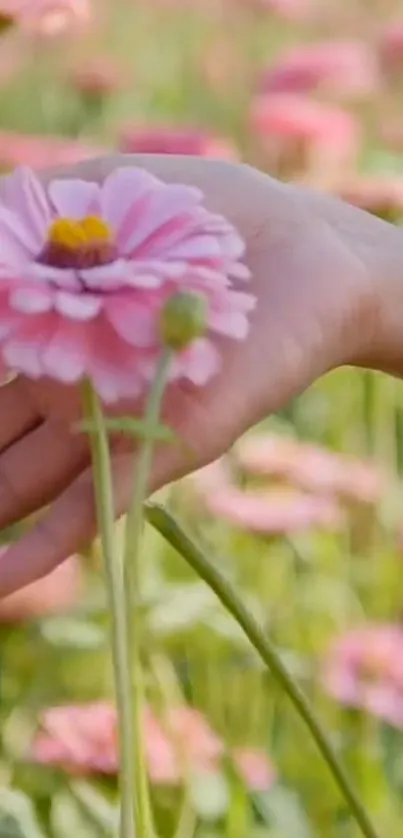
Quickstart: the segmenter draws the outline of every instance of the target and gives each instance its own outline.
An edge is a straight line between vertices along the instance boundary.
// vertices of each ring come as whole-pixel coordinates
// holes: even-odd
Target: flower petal
[[[101,190],[98,184],[78,179],[68,179],[64,180],[55,180],[50,183],[48,187],[48,193],[51,201],[58,215],[65,218],[74,219],[81,219],[88,215],[95,214],[99,211]]]
[[[51,377],[64,383],[71,383],[79,381],[85,374],[87,367],[86,327],[81,324],[70,324],[67,328],[64,321],[60,326],[42,352],[41,361],[44,371]]]
[[[249,329],[249,323],[245,314],[238,312],[224,312],[226,311],[218,312],[211,311],[209,315],[209,327],[217,333],[240,340],[243,340],[247,337]]]
[[[204,386],[214,375],[218,373],[221,367],[221,357],[219,352],[211,341],[206,338],[200,338],[182,353],[179,359],[179,368],[183,377],[185,377],[198,386]]]
[[[126,296],[120,295],[109,301],[105,309],[105,313],[116,332],[123,340],[132,346],[143,348],[152,347],[158,339],[156,327],[156,317],[154,312],[146,303],[142,304],[131,300]]]
[[[63,315],[74,320],[84,321],[91,320],[99,314],[102,308],[103,303],[101,297],[95,295],[85,294],[73,294],[66,291],[58,291],[55,295],[55,307],[58,312]]]
[[[135,255],[142,259],[142,251],[147,243],[147,256],[153,256],[152,241],[153,236],[161,235],[161,228],[171,232],[184,224],[184,220],[188,221],[189,214],[196,208],[202,197],[200,190],[190,187],[178,185],[167,185],[162,188],[151,192],[145,204],[138,213],[136,204],[127,219],[127,234],[121,244],[126,255]]]
[[[129,167],[131,168],[118,168],[107,177],[102,187],[101,194],[101,200],[102,216],[118,236],[118,239],[127,217],[143,198],[148,196],[150,192],[163,186],[159,180],[145,170]]]
[[[20,286],[11,292],[9,300],[11,307],[17,311],[28,314],[35,314],[44,313],[52,309],[53,303],[51,293],[45,289],[34,287],[26,287]]]
[[[81,289],[81,284],[75,270],[71,269],[59,268],[35,262],[31,262],[27,267],[24,275],[29,279],[38,280],[48,287],[50,285],[56,288],[73,291]]]
[[[21,236],[17,229],[16,233],[25,245],[32,252],[39,252],[45,240],[47,230],[51,221],[51,212],[45,191],[41,183],[34,173],[27,167],[21,167],[13,173],[4,178],[1,188],[1,202],[11,213],[13,217],[17,216],[17,227],[24,227]]]

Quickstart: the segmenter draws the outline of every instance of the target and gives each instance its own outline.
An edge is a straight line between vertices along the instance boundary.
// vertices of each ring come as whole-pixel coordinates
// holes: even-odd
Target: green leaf
[[[45,838],[45,834],[42,829],[37,818],[32,802],[26,795],[19,791],[4,788],[0,790],[0,838]]]
[[[43,637],[50,645],[60,648],[65,648],[85,650],[92,650],[100,648],[105,644],[105,630],[96,624],[83,619],[64,617],[51,617],[41,622],[40,630]]]
[[[222,772],[210,772],[206,773],[195,773],[190,777],[189,788],[190,797],[196,813],[202,820],[211,822],[219,819],[223,817],[229,809],[230,801],[230,794],[229,785],[226,778]]]
[[[152,440],[158,442],[172,443],[178,440],[177,436],[173,430],[168,426],[160,424],[152,427],[141,419],[129,417],[109,418],[105,417],[104,422],[106,429],[111,433],[119,433],[124,434],[138,438]],[[96,433],[97,430],[95,424],[89,420],[82,420],[74,425],[76,430],[87,433]]]
[[[313,838],[313,833],[312,828],[301,806],[297,795],[281,786],[276,786],[266,793],[260,793],[253,795],[254,802],[262,818],[274,828],[275,833],[286,836],[288,835],[294,838]]]

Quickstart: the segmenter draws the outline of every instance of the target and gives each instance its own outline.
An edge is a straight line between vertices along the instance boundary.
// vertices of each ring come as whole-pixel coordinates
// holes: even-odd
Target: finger
[[[28,434],[15,445],[6,450],[0,458],[0,529],[8,526],[23,518],[47,504],[75,477],[84,466],[88,450],[85,438],[79,435],[69,436],[64,428],[54,423],[47,422]]]
[[[0,451],[1,451],[34,427],[40,420],[39,416],[28,396],[22,379],[17,378],[9,383],[5,384],[0,387]]]

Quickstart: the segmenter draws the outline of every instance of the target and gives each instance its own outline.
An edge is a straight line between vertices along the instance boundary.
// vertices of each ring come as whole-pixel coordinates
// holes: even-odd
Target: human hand
[[[369,364],[382,366],[383,332],[387,317],[379,298],[380,281],[386,278],[397,302],[403,265],[402,233],[383,222],[334,199],[296,187],[284,185],[248,167],[188,157],[160,156],[117,156],[87,162],[73,169],[78,176],[101,181],[115,166],[136,165],[148,169],[165,181],[182,182],[198,186],[204,191],[207,207],[228,217],[247,242],[247,259],[252,275],[252,290],[259,300],[246,343],[223,342],[223,371],[204,388],[196,389],[184,384],[171,385],[164,406],[164,419],[173,428],[186,445],[161,447],[156,451],[150,487],[152,491],[211,461],[226,451],[238,436],[269,413],[274,412],[325,372],[344,364]],[[70,429],[79,409],[77,390],[48,382],[32,382],[21,376],[0,390],[0,527],[5,527],[50,503],[50,508],[26,536],[0,557],[0,595],[5,595],[45,574],[95,534],[95,515],[87,439]],[[117,515],[125,511],[130,497],[135,453],[132,443],[118,438],[113,445],[113,465]],[[43,174],[44,179],[73,175],[71,169]],[[139,404],[124,405],[124,412],[138,413]],[[373,348],[379,344],[378,356]]]

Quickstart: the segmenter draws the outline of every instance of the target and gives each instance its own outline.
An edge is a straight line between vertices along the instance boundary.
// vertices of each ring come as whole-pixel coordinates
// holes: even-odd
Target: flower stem
[[[126,520],[123,563],[129,638],[134,678],[132,713],[135,758],[136,824],[138,838],[152,838],[154,832],[152,820],[144,742],[144,685],[141,659],[142,645],[142,625],[141,542],[144,520],[144,504],[146,500],[153,453],[154,441],[151,434],[149,438],[145,438],[140,445],[135,467],[133,491],[131,502]],[[153,430],[158,423],[171,355],[170,350],[164,350],[160,358],[145,409],[144,420],[147,429]]]
[[[120,759],[120,769],[119,776],[121,809],[119,838],[135,838],[134,807],[134,782],[135,778],[132,745],[133,739],[132,725],[130,661],[122,568],[116,548],[114,505],[108,439],[101,406],[98,398],[90,382],[85,382],[83,390],[83,404],[84,412],[95,428],[95,432],[90,435],[97,517],[101,540],[111,619],[112,655],[116,697]]]
[[[262,629],[242,603],[233,587],[207,558],[201,549],[162,506],[149,504],[146,508],[146,518],[183,557],[197,573],[210,587],[243,629],[251,643],[284,690],[310,731],[340,790],[357,825],[365,838],[379,838],[369,818],[364,806],[352,786],[344,768],[333,749],[321,724],[317,719],[307,699],[285,668],[278,654]]]

